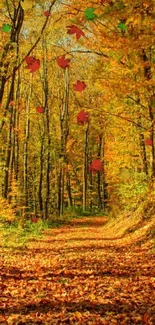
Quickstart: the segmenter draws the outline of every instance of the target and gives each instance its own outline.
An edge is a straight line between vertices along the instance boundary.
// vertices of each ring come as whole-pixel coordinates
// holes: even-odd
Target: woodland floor
[[[147,231],[153,224],[154,220],[136,225],[131,219],[127,227],[128,217],[121,225],[126,224],[126,228],[120,230],[119,222],[108,224],[106,217],[99,217],[74,219],[69,224],[59,228],[45,231],[43,237],[29,241],[27,248],[12,249],[1,247],[0,252],[1,267],[0,272],[1,279],[0,288],[2,293],[0,299],[0,324],[12,325],[33,324],[70,324],[111,325],[116,324],[127,325],[144,324],[155,325],[155,252],[153,240],[145,240]],[[129,227],[130,231],[123,231]]]

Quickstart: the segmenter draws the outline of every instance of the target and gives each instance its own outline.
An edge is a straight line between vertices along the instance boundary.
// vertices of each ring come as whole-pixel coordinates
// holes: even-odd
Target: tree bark
[[[30,83],[29,88],[30,86],[28,98],[26,104],[26,118],[25,133],[24,150],[24,159],[23,163],[24,177],[24,204],[27,208],[28,206],[28,154],[29,154],[28,150],[28,146],[30,134],[30,102],[32,91],[32,74],[31,76]]]
[[[5,170],[4,183],[4,190],[3,194],[4,198],[7,198],[8,196],[9,188],[10,184],[9,179],[9,175],[11,171],[10,168],[11,157],[12,149],[12,140],[13,122],[13,106],[10,106],[9,108],[9,103],[14,100],[14,93],[15,75],[15,70],[12,77],[12,79],[11,84],[8,96],[7,105],[8,108],[10,113],[9,127],[8,136],[8,140],[6,156]]]
[[[85,132],[84,135],[84,149],[83,166],[83,212],[85,212],[87,207],[87,180],[88,170],[87,172],[88,166],[88,138],[89,126],[89,122],[86,126]]]
[[[101,210],[102,208],[102,202],[101,187],[101,172],[98,171],[97,175],[98,183],[98,209]],[[98,154],[98,158],[101,159],[101,155],[102,143],[103,134],[101,134],[99,135],[99,139]]]
[[[64,95],[62,109],[60,109],[60,127],[61,137],[60,142],[61,140],[60,159],[61,159],[60,164],[59,178],[58,183],[59,181],[58,194],[58,207],[59,215],[63,216],[64,208],[64,194],[65,174],[65,169],[64,167],[67,161],[66,146],[69,133],[69,112],[68,108],[69,102],[69,70],[70,69],[66,68],[64,77],[65,83]]]
[[[44,135],[43,133],[41,141],[40,156],[40,170],[39,185],[38,197],[39,199],[39,209],[42,216],[43,213],[43,201],[42,197],[43,183],[43,170],[44,162],[43,164],[44,156]]]
[[[151,92],[152,89],[153,93],[150,97],[149,106],[149,114],[151,123],[150,132],[150,139],[152,140],[151,149],[152,163],[151,174],[151,178],[155,179],[155,156],[154,139],[154,122],[153,105],[155,97],[154,88],[153,86],[153,89],[148,86],[148,92]],[[142,52],[142,55],[144,63],[144,76],[146,80],[150,81],[152,78],[151,63],[147,55],[145,50],[143,48]]]
[[[21,6],[20,1],[17,8],[14,5],[14,11],[12,17],[12,28],[9,42],[4,46],[4,50],[2,56],[2,58],[0,64],[1,69],[4,68],[4,72],[0,79],[0,104],[2,103],[5,89],[5,87],[7,80],[7,74],[9,70],[10,63],[9,59],[7,63],[2,63],[6,61],[7,56],[9,53],[13,48],[13,47],[12,43],[16,43],[17,45],[16,62],[18,59],[18,55],[19,37],[20,33],[24,19],[24,11]],[[6,105],[4,113],[4,117],[6,117],[10,100],[8,100]],[[13,72],[11,76],[13,81],[14,80],[15,80],[16,69],[16,65],[13,70]],[[2,129],[4,124],[5,123],[3,119],[1,127]]]

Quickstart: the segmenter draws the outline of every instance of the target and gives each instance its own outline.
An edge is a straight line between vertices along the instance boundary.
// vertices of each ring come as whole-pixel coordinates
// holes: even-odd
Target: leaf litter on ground
[[[106,224],[107,217],[88,218],[74,219],[70,224],[56,229],[46,230],[43,237],[29,242],[26,249],[14,250],[4,247],[0,248],[1,263],[0,276],[0,324],[16,325],[25,324],[86,324],[107,325],[114,324],[127,325],[145,324],[154,325],[155,308],[154,304],[155,298],[155,264],[153,244],[152,240],[136,245],[136,240],[143,234],[145,226],[139,231],[124,236],[120,233],[114,235],[114,229]]]

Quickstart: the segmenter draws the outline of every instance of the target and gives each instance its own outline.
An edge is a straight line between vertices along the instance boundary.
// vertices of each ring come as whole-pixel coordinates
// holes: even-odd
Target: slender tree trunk
[[[67,170],[66,175],[66,186],[68,194],[69,205],[72,207],[73,205],[72,195],[71,191],[70,176],[69,172]]]
[[[89,203],[90,201],[89,206],[91,211],[92,211],[93,205],[92,191],[93,189],[93,183],[92,170],[90,170],[89,175],[89,187],[90,199]],[[92,155],[90,151],[89,156],[89,160],[91,163],[92,159]]]
[[[6,156],[5,172],[4,181],[4,198],[6,198],[8,197],[9,185],[10,187],[9,180],[9,175],[11,171],[10,168],[10,162],[12,150],[12,141],[13,123],[13,106],[9,106],[9,103],[13,101],[14,99],[14,93],[15,75],[15,69],[13,74],[10,88],[7,101],[7,106],[9,110],[10,114],[9,125],[8,138],[8,142]]]
[[[15,123],[17,132],[15,134],[15,177],[17,181],[19,177],[18,178],[19,170],[19,137],[18,133],[19,127],[19,112],[20,100],[19,102],[20,94],[20,74],[18,71],[18,79],[16,95],[17,108],[16,111],[16,121]]]
[[[25,133],[24,150],[24,160],[23,164],[24,176],[24,204],[27,208],[28,206],[28,146],[30,134],[30,102],[32,91],[32,76],[31,74],[30,87],[29,93],[26,105],[26,120]]]
[[[104,131],[102,141],[102,155],[103,159],[102,170],[102,183],[101,188],[102,186],[103,199],[102,204],[104,212],[105,212],[107,206],[108,196],[107,189],[107,185],[105,171],[104,161],[105,153],[105,128]]]
[[[140,148],[141,154],[143,165],[143,171],[144,171],[147,176],[148,174],[148,168],[147,159],[146,150],[145,141],[144,134],[141,127],[140,129],[139,127],[139,132]],[[142,125],[141,116],[139,116],[138,123],[141,126]]]
[[[44,212],[44,216],[46,220],[48,217],[49,208],[50,196],[50,164],[51,160],[50,155],[51,146],[50,127],[50,111],[48,102],[49,96],[48,74],[47,59],[46,61],[47,55],[47,46],[45,37],[43,37],[43,43],[42,41],[43,51],[43,72],[44,86],[43,84],[44,92],[44,97],[45,117],[45,135],[47,143],[46,162],[45,175],[45,179],[46,185],[45,183],[46,189],[45,203]]]
[[[97,177],[98,181],[98,209],[101,210],[102,208],[102,202],[101,187],[101,173],[98,171]],[[98,158],[101,159],[101,155],[102,143],[103,134],[100,134],[99,137],[99,141],[98,154]]]
[[[148,86],[148,92],[152,93],[151,92],[152,90],[153,94],[150,96],[149,107],[149,114],[151,122],[150,133],[150,138],[152,141],[151,147],[152,163],[151,174],[151,178],[155,179],[155,156],[154,139],[154,122],[153,105],[155,96],[154,89],[154,88]],[[152,78],[151,63],[147,55],[145,50],[143,48],[142,54],[143,60],[145,64],[144,69],[144,76],[146,79],[146,80],[150,81]]]
[[[66,147],[68,137],[69,133],[69,122],[68,124],[69,116],[68,106],[69,102],[69,68],[65,69],[65,76],[64,74],[65,83],[64,96],[62,110],[60,110],[60,119],[61,143],[60,157],[61,161],[60,163],[59,180],[58,179],[59,184],[58,189],[58,207],[59,215],[63,216],[64,208],[64,193],[65,175],[65,171],[64,164],[65,166],[67,160]]]
[[[43,201],[42,197],[43,183],[43,171],[44,161],[43,163],[44,157],[44,136],[43,134],[41,141],[40,157],[40,172],[39,187],[38,195],[39,199],[39,209],[42,216],[43,213]]]
[[[62,181],[62,170],[60,166],[60,168],[58,178],[58,213],[60,217],[61,213],[61,201],[62,197],[61,193],[62,189],[61,187]]]
[[[149,114],[151,122],[150,134],[150,138],[152,141],[151,151],[152,159],[152,169],[151,178],[154,179],[155,177],[155,149],[154,144],[155,146],[154,141],[155,143],[154,134],[154,119],[153,108],[153,104],[155,100],[155,93],[154,96],[153,95],[150,101],[149,110]]]
[[[65,178],[64,171],[64,167],[63,165],[62,170],[61,176],[62,174],[61,178],[62,176],[61,183],[61,204],[60,215],[63,216],[64,210],[64,176]]]
[[[84,152],[83,169],[83,212],[86,211],[87,205],[87,180],[88,170],[87,172],[88,166],[88,136],[89,126],[89,122],[86,127],[85,133],[84,136]]]

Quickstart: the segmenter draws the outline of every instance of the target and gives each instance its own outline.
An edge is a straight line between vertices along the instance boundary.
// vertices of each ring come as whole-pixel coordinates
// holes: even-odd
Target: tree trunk
[[[101,172],[98,171],[97,175],[98,183],[98,209],[101,210],[102,208],[102,203],[101,188]],[[100,134],[99,137],[99,141],[98,154],[98,158],[101,159],[101,155],[102,143],[103,134]]]
[[[93,183],[92,170],[90,170],[89,175],[89,196],[90,194],[89,207],[92,212],[93,204],[92,193],[93,187]],[[89,156],[89,163],[91,163],[92,159],[92,155],[90,151]]]
[[[69,133],[69,122],[68,124],[69,116],[68,108],[69,100],[69,70],[70,69],[66,68],[64,77],[65,83],[64,95],[62,109],[60,109],[60,127],[61,137],[60,142],[61,140],[60,159],[61,159],[60,164],[59,178],[58,180],[59,184],[58,189],[58,207],[59,215],[63,216],[64,208],[64,195],[65,173],[65,169],[64,167],[67,161],[66,146]]]
[[[10,106],[9,108],[9,103],[14,100],[14,93],[15,75],[15,68],[12,77],[12,79],[10,88],[7,100],[7,102],[6,106],[7,106],[10,113],[9,125],[8,138],[7,150],[6,157],[5,169],[4,184],[4,195],[3,193],[4,198],[7,198],[8,196],[9,188],[10,184],[9,179],[9,175],[11,171],[10,168],[10,162],[12,150],[12,140],[13,122],[13,106]]]
[[[43,201],[42,197],[43,181],[43,167],[44,163],[43,165],[44,149],[44,136],[43,134],[41,141],[40,156],[40,171],[39,186],[38,196],[39,198],[39,209],[42,216],[43,213]]]
[[[30,84],[30,88],[28,98],[26,104],[26,118],[25,133],[24,150],[24,160],[23,164],[24,176],[24,204],[27,208],[28,206],[28,145],[30,134],[30,102],[32,91],[32,76],[31,74]]]
[[[45,176],[46,186],[45,184],[46,190],[44,214],[45,219],[49,218],[48,217],[49,208],[50,196],[50,161],[51,159],[50,154],[51,146],[50,127],[50,111],[48,102],[49,96],[48,74],[48,70],[46,58],[47,58],[47,46],[45,37],[43,37],[43,44],[42,42],[43,50],[43,72],[44,86],[43,84],[44,92],[44,97],[45,117],[46,120],[45,125],[45,134],[47,143],[46,162]]]
[[[154,86],[153,88],[149,86],[148,87],[148,92],[151,93],[151,91],[153,92],[151,96],[150,95],[149,108],[149,114],[151,122],[150,133],[150,138],[152,141],[151,147],[152,163],[151,174],[151,178],[154,178],[155,176],[155,157],[154,140],[154,117],[153,110],[155,95],[154,90]],[[150,81],[152,78],[151,63],[147,55],[145,50],[143,48],[142,55],[145,66],[144,64],[144,76],[146,79],[146,80]]]
[[[147,159],[146,150],[145,141],[144,134],[141,127],[140,129],[139,127],[139,132],[140,148],[141,154],[143,165],[143,171],[144,171],[147,176],[148,174],[148,168]],[[141,116],[139,116],[138,122],[140,126],[142,125],[141,120]]]
[[[70,176],[69,172],[67,170],[66,175],[66,186],[68,194],[69,205],[72,207],[73,205],[72,195],[71,191]]]
[[[8,42],[4,47],[4,50],[2,54],[2,58],[0,63],[0,67],[3,71],[4,68],[4,75],[1,76],[0,81],[0,104],[2,103],[5,89],[5,86],[7,81],[7,77],[6,77],[9,70],[10,65],[10,61],[9,58],[7,63],[6,61],[7,57],[9,54],[10,50],[14,49],[12,43],[16,43],[17,45],[16,61],[17,59],[18,61],[18,49],[19,43],[18,45],[19,40],[19,36],[22,26],[24,19],[24,11],[20,3],[20,1],[17,8],[14,6],[12,17],[12,28],[10,36],[10,40]],[[6,105],[4,113],[4,117],[6,117],[8,110],[8,108],[10,101],[9,99]],[[12,75],[12,80],[15,80],[16,68],[17,67],[14,67]],[[2,129],[5,122],[2,119],[2,123],[1,128]]]
[[[154,96],[153,95],[150,101],[149,110],[149,114],[151,122],[150,134],[150,138],[152,141],[151,151],[152,159],[152,165],[151,178],[154,179],[155,177],[155,155],[154,140],[154,119],[153,108],[153,104],[155,101],[155,93]]]
[[[84,152],[83,169],[83,212],[85,212],[87,207],[87,180],[88,170],[87,172],[88,166],[88,135],[89,127],[89,123],[88,123],[85,130],[84,139]]]

